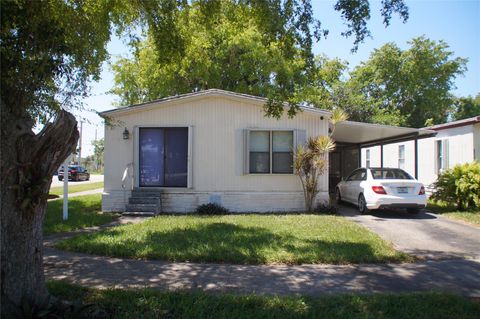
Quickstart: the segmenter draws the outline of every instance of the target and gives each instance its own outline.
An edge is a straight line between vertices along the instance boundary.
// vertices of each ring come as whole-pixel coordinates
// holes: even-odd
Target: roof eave
[[[178,101],[186,99],[198,98],[206,96],[224,96],[241,99],[251,100],[260,103],[264,104],[268,100],[266,98],[245,94],[215,89],[208,90],[190,93],[163,98],[161,99],[133,105],[104,111],[98,113],[100,116],[105,117],[141,110],[147,108],[147,109],[156,105],[170,102],[174,101]],[[331,112],[324,110],[305,107],[300,107],[301,110],[310,113],[322,116],[331,117]]]

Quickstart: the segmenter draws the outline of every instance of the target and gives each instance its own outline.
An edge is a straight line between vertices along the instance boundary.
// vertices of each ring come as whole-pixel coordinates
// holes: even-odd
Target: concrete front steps
[[[132,215],[153,216],[157,215],[161,213],[161,196],[159,190],[147,189],[143,189],[135,188],[132,192],[127,205],[125,211],[122,215]]]

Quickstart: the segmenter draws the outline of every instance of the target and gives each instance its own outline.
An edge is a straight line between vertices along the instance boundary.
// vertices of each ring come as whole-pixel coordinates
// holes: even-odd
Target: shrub
[[[318,204],[314,211],[316,214],[335,215],[336,215],[338,210],[336,206],[328,203],[321,203],[319,204]]]
[[[455,166],[451,169],[445,171],[440,174],[437,180],[434,184],[435,190],[432,197],[435,200],[440,200],[457,204],[458,209],[463,210],[476,207],[480,209],[480,162],[475,162]]]
[[[209,204],[204,204],[197,207],[195,211],[196,214],[203,215],[220,215],[227,214],[229,211],[224,207],[218,204],[214,203],[207,203]]]

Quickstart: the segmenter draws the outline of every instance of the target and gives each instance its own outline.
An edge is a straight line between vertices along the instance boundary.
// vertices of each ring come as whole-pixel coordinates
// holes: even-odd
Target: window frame
[[[435,140],[435,156],[436,174],[439,174],[444,171],[449,169],[449,140],[445,138],[446,139],[439,139]]]
[[[194,189],[193,180],[193,138],[195,126],[190,124],[178,125],[133,125],[133,155],[132,162],[127,165],[132,165],[133,169],[132,187],[146,189],[179,190],[180,189]],[[144,128],[170,129],[173,128],[188,128],[187,155],[187,186],[140,186],[140,129]]]
[[[370,168],[371,164],[371,160],[370,155],[371,155],[370,153],[370,149],[367,149],[366,152],[366,168]]]
[[[346,182],[361,181],[366,181],[367,179],[367,169],[361,168],[359,168],[355,170],[345,179]],[[355,178],[357,174],[361,174],[364,173],[364,176],[361,178],[357,178],[353,179],[354,176]]]
[[[398,161],[397,165],[399,169],[405,169],[406,160],[404,159],[406,158],[405,153],[406,151],[405,146],[403,143],[402,145],[398,145]],[[399,150],[403,149],[403,157],[401,157],[401,151]],[[403,166],[401,164],[402,162]]]
[[[294,159],[297,142],[296,143],[297,135],[297,130],[293,129],[281,129],[283,128],[275,129],[253,128],[251,129],[247,129],[247,141],[246,149],[246,160],[248,164],[248,168],[246,171],[246,175],[252,175],[259,176],[264,175],[268,176],[277,175],[295,175],[294,169],[292,165],[291,172],[285,173],[286,172],[278,173],[273,172],[273,132],[292,132],[292,164]],[[269,132],[269,173],[263,172],[256,173],[251,171],[250,160],[250,136],[251,132]]]

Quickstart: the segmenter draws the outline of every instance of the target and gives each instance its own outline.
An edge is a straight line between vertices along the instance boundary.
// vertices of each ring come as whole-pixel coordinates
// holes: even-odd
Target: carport
[[[336,143],[336,147],[335,151],[331,152],[329,158],[329,190],[333,191],[336,185],[341,179],[346,177],[353,170],[361,166],[361,149],[367,147],[380,146],[380,159],[381,167],[383,167],[383,146],[387,144],[409,141],[414,141],[414,171],[415,178],[418,178],[418,140],[434,136],[438,133],[432,130],[401,127],[386,125],[365,123],[350,121],[344,121],[336,125],[333,131],[332,137]]]

